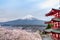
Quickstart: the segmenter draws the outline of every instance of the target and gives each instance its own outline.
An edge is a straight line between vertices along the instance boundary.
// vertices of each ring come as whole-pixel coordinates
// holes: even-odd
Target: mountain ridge
[[[18,19],[10,21],[4,22],[3,21],[2,25],[46,25],[44,23],[45,21],[37,19],[38,18],[32,17],[27,17],[29,18],[22,19]]]

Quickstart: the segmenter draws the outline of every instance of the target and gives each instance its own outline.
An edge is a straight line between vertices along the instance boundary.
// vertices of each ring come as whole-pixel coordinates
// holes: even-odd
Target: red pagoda
[[[51,33],[51,38],[52,36],[53,40],[60,40],[60,10],[58,9],[53,9],[47,14],[45,15],[48,16],[53,16],[55,17],[51,19],[51,21],[45,23],[52,24],[54,25],[50,28],[52,29],[47,29],[45,30],[46,32]]]

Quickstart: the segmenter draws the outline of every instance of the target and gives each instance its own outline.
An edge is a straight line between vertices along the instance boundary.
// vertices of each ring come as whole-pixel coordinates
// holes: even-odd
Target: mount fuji
[[[6,26],[7,25],[11,25],[9,26],[16,25],[42,25],[46,26],[44,23],[45,21],[38,19],[30,15],[26,16],[24,18],[20,19],[18,19],[6,22],[2,23],[2,25]]]

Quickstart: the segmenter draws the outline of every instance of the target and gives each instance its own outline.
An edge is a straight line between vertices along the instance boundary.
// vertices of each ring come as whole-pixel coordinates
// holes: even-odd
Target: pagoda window
[[[53,24],[53,21],[51,21],[51,24]]]
[[[57,23],[59,22],[54,22],[54,28],[53,26],[54,30],[56,28],[58,28],[58,24]]]
[[[60,18],[60,13],[59,11],[58,17]]]
[[[55,22],[55,26],[57,29],[57,24]]]
[[[52,28],[55,28],[55,24],[54,22],[54,27]]]
[[[56,34],[52,34],[52,35],[55,39],[56,35]]]
[[[52,35],[52,33],[49,34]]]
[[[52,28],[58,28],[58,22],[54,22],[54,27]]]
[[[56,38],[58,38],[58,34],[56,34]]]
[[[56,16],[58,15],[54,14],[55,18],[56,18]]]
[[[60,23],[59,21],[58,27],[60,28]]]
[[[58,18],[58,14],[57,12],[57,16]]]
[[[59,16],[57,12],[55,15],[54,13],[55,18],[59,18],[57,17]]]
[[[57,24],[57,29],[58,27],[58,22],[56,22]]]
[[[55,26],[58,26],[58,22],[57,23],[56,21]]]

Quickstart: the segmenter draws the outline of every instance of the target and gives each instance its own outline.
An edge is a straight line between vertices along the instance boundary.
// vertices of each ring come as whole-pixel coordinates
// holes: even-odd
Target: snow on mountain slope
[[[29,15],[27,16],[23,17],[25,18],[14,20],[2,23],[4,24],[2,25],[45,25],[44,22],[46,21],[40,20],[36,18],[31,15]]]
[[[31,15],[28,15],[22,18],[24,20],[40,20]]]

